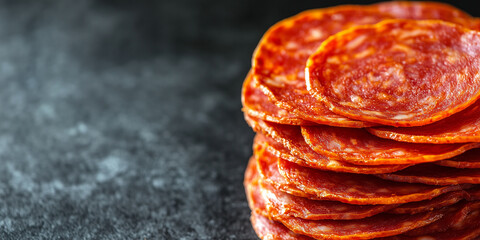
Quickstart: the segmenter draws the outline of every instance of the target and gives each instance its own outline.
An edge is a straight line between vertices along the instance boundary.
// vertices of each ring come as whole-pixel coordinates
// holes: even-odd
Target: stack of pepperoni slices
[[[480,21],[451,6],[430,2],[387,2],[366,6],[342,6],[307,11],[277,23],[263,37],[255,51],[251,69],[243,85],[242,100],[246,121],[257,133],[253,145],[254,153],[246,170],[244,184],[252,213],[251,222],[260,239],[480,239],[480,99],[480,31]]]

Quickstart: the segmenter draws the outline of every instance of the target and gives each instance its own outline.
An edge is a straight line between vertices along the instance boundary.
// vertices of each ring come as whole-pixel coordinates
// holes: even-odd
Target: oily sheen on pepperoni
[[[242,100],[243,110],[246,114],[265,120],[284,124],[299,125],[308,125],[313,123],[304,120],[299,118],[285,110],[280,108],[274,104],[269,101],[267,96],[259,89],[255,87],[253,76],[251,72],[249,72],[243,84],[241,100]]]
[[[266,203],[268,209],[273,209],[269,212],[273,212],[282,213],[279,215],[284,215],[291,216],[303,219],[316,220],[328,219],[339,220],[359,219],[372,216],[389,210],[398,206],[399,205],[353,205],[335,201],[317,200],[313,200],[292,195],[279,191],[270,185],[260,181],[259,188]]]
[[[395,181],[414,183],[421,183],[433,185],[442,185],[465,184],[480,184],[480,169],[467,169],[453,168],[436,165],[426,164],[421,164],[412,166],[400,171],[392,173],[382,174],[376,175],[384,179]]]
[[[480,101],[476,101],[476,102],[464,110],[442,120],[428,125],[417,127],[406,127],[402,128],[388,127],[378,127],[370,128],[369,132],[379,137],[391,139],[398,141],[420,143],[434,143],[438,144],[445,143],[455,143],[480,142]]]
[[[367,239],[377,237],[382,237],[395,235],[430,224],[440,219],[443,215],[444,210],[438,210],[411,215],[411,214],[400,215],[380,214],[367,218],[352,220],[307,220],[299,218],[285,216],[271,209],[267,209],[267,204],[260,191],[255,181],[253,181],[246,185],[247,198],[251,207],[255,212],[272,218],[282,223],[288,228],[294,232],[320,239],[326,238],[331,239]]]
[[[473,148],[480,146],[480,143],[446,144],[421,144],[398,142],[393,140],[380,138],[372,135],[365,129],[342,128],[317,125],[319,126],[302,126],[302,133],[305,140],[312,149],[319,153],[327,156],[356,164],[368,165],[389,164],[408,164],[430,162],[451,158]]]
[[[388,125],[409,127],[424,125],[438,121],[464,109],[475,102],[480,96],[480,32],[470,30],[461,26],[437,20],[388,20],[377,24],[352,28],[335,35],[326,40],[308,60],[306,68],[308,75],[306,79],[309,92],[319,100],[318,105],[325,104],[334,112],[354,119]]]
[[[367,175],[343,173],[337,173],[328,171],[324,171],[303,167],[293,163],[279,159],[278,162],[278,170],[285,179],[297,188],[310,195],[315,195],[319,198],[327,200],[334,200],[352,204],[395,204],[426,200],[440,195],[444,193],[462,189],[459,185],[440,187],[442,186],[433,186],[422,184],[415,184],[395,182],[381,179],[371,175]]]
[[[480,148],[475,148],[453,158],[436,162],[434,163],[442,166],[458,168],[480,168]]]
[[[359,6],[342,6],[324,9],[310,10],[279,22],[269,29],[258,45],[252,60],[252,66],[254,75],[264,93],[280,107],[303,119],[323,124],[347,127],[366,127],[374,124],[353,120],[334,113],[323,105],[317,103],[316,99],[309,95],[305,83],[305,62],[324,40],[333,34],[353,26],[365,24],[372,24],[391,17],[387,14],[381,13],[371,7]]]
[[[298,126],[290,126],[273,123],[250,117],[246,115],[245,119],[254,130],[270,137],[257,136],[255,142],[267,144],[267,147],[271,153],[277,156],[304,166],[320,169],[329,170],[339,172],[346,172],[368,174],[395,172],[410,166],[397,164],[393,165],[356,165],[343,161],[338,161],[323,155],[312,150],[305,141]]]

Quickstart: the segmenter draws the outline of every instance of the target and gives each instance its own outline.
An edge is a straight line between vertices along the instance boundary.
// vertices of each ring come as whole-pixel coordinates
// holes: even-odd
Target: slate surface
[[[249,222],[249,211],[242,186],[243,172],[250,154],[253,134],[244,122],[240,108],[240,92],[242,81],[250,66],[251,54],[264,31],[275,22],[305,9],[332,5],[332,2],[307,1],[294,4],[290,1],[188,1],[184,0],[166,1],[0,1],[0,180],[0,239],[256,239]]]

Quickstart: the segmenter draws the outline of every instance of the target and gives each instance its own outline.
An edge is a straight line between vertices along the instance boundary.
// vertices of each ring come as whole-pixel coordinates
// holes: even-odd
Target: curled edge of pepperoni
[[[290,230],[278,221],[271,220],[264,216],[256,212],[252,211],[251,218],[252,227],[259,238],[263,240],[314,240],[314,239],[306,236],[295,233]]]
[[[275,212],[267,210],[266,203],[261,194],[258,188],[258,181],[252,181],[246,181],[246,188],[247,198],[252,211],[277,220],[283,224],[289,229],[296,233],[316,238],[346,239],[357,238],[362,238],[385,237],[403,233],[429,224],[439,220],[443,215],[444,209],[415,214],[394,215],[388,214],[380,214],[367,218],[352,220],[308,220],[292,217],[287,217]],[[410,224],[405,224],[406,221]]]
[[[431,239],[454,240],[466,240],[477,239],[478,236],[480,236],[480,210],[477,209],[469,212],[467,216],[462,219],[461,221],[456,223],[445,231],[438,232],[434,233],[424,234],[419,234],[419,236],[408,236],[404,234],[396,236],[386,238],[382,238],[382,240],[410,240]]]
[[[264,141],[267,145],[270,152],[277,156],[301,165],[318,169],[329,170],[337,172],[345,172],[365,174],[373,174],[394,172],[405,168],[409,166],[404,164],[376,165],[357,165],[344,161],[339,161],[316,152],[308,146],[301,133],[299,127],[282,125],[258,119],[245,115],[245,118],[248,124],[259,134],[263,135]],[[262,136],[257,136],[257,142],[262,142]]]
[[[307,87],[311,95],[315,96],[320,103],[327,105],[330,110],[343,116],[357,120],[398,127],[407,127],[422,126],[441,120],[461,111],[474,103],[480,96],[480,55],[480,44],[475,45],[475,39],[480,40],[480,33],[462,26],[438,20],[423,20],[389,19],[376,24],[354,27],[336,34],[324,41],[314,54],[309,57],[305,71]],[[452,87],[443,95],[447,95],[451,92],[460,92],[464,94],[455,98],[456,102],[448,102],[446,97],[439,98],[438,102],[432,103],[433,95],[429,96],[419,90],[422,86],[417,86],[415,91],[407,89],[402,94],[410,92],[423,97],[412,102],[411,98],[404,101],[399,106],[399,96],[391,96],[390,92],[386,93],[381,92],[376,94],[371,92],[380,86],[371,80],[368,96],[372,96],[368,103],[358,103],[364,98],[353,93],[345,93],[345,87],[335,87],[330,81],[334,79],[345,81],[344,76],[332,76],[334,72],[329,64],[336,65],[343,64],[341,69],[352,68],[344,62],[335,59],[330,60],[330,55],[343,44],[356,49],[364,49],[360,40],[364,42],[368,39],[369,45],[374,44],[376,40],[371,38],[372,32],[377,36],[394,38],[384,33],[399,34],[400,29],[407,32],[403,35],[415,34],[420,31],[420,26],[429,30],[430,35],[435,31],[442,32],[435,37],[441,36],[446,45],[456,43],[460,45],[449,48],[465,51],[453,54],[461,55],[462,64],[468,63],[468,67],[461,70],[466,72],[461,76],[448,75],[444,73],[441,77],[447,79],[462,79],[462,84],[443,84]],[[400,73],[395,73],[398,69],[393,69],[390,63],[380,59],[390,59],[378,57],[377,49],[371,50],[369,54],[367,49],[355,54],[352,50],[348,53],[371,59],[370,67],[362,66],[368,70],[356,69],[355,73],[350,69],[349,75],[355,74],[373,79],[380,71],[384,72],[393,71],[396,81],[403,82],[407,79],[413,79],[409,83],[416,84],[418,77],[405,77],[404,71],[411,75],[412,70],[404,70]],[[424,69],[431,63],[426,60],[415,63]],[[455,34],[456,40],[445,37],[447,30]],[[449,63],[448,68],[459,69],[459,63],[454,64],[449,61],[444,61]],[[364,83],[361,87],[350,82],[349,89],[365,88]],[[367,81],[354,78],[350,81],[361,82]],[[432,45],[432,43],[425,41],[422,45]],[[328,73],[330,80],[326,79],[324,73]],[[435,54],[440,56],[439,50],[435,49]],[[393,97],[397,97],[395,101],[387,100]],[[392,56],[398,50],[391,50]],[[348,59],[350,56],[340,56]],[[343,95],[337,92],[343,90]],[[395,109],[389,112],[385,109]],[[409,46],[402,46],[402,48],[409,48]],[[401,41],[397,44],[406,44]],[[429,76],[428,72],[422,75]],[[462,40],[466,37],[470,40]],[[384,46],[390,46],[384,42]],[[392,106],[395,102],[398,105]],[[435,41],[440,43],[440,39]],[[403,62],[411,61],[407,59]]]
[[[420,143],[432,143],[436,144],[451,143],[457,143],[480,142],[480,101],[477,101],[466,109],[439,121],[428,125],[416,127],[401,127],[399,128],[384,126],[368,128],[367,130],[372,134],[379,137],[405,142]]]
[[[263,180],[275,187],[275,188],[292,195],[303,197],[311,199],[320,199],[315,195],[307,194],[298,188],[294,185],[290,183],[282,176],[278,170],[278,164],[276,163],[278,158],[265,150],[264,146],[258,145],[254,147],[254,154],[250,160],[248,169],[253,168],[257,169],[259,174]]]
[[[263,202],[254,202],[254,200],[251,193],[252,193],[251,187],[252,183],[258,183],[259,179],[261,176],[257,168],[257,163],[256,159],[252,156],[249,161],[245,172],[243,185],[244,185],[246,195],[249,207],[252,211],[251,216],[251,220],[252,226],[258,237],[265,240],[279,239],[292,240],[313,240],[309,237],[294,233],[279,222],[266,218],[265,203]],[[258,209],[257,205],[261,205],[262,211]]]
[[[388,211],[389,213],[400,214],[413,214],[426,211],[432,211],[432,210],[452,205],[464,199],[468,199],[470,195],[467,191],[463,190],[455,191],[446,193],[434,198],[417,202],[406,203]]]
[[[435,164],[447,167],[460,168],[471,168],[475,169],[480,168],[480,148],[475,148],[453,158],[435,162]]]
[[[441,166],[456,168],[473,168],[475,169],[480,168],[480,161],[465,161],[447,160],[442,160],[434,163]]]
[[[431,185],[439,185],[444,186],[448,185],[471,184],[480,184],[480,169],[467,169],[453,168],[436,165],[426,164],[419,164],[407,168],[394,173],[378,174],[377,176],[384,179],[394,181],[400,182],[417,183],[421,183]]]
[[[460,190],[464,187],[459,185],[445,186],[437,186],[413,183],[395,182],[378,178],[373,175],[366,175],[343,173],[338,173],[318,170],[302,167],[296,164],[280,159],[276,162],[279,174],[289,183],[299,189],[307,196],[315,196],[319,199],[340,201],[345,203],[362,205],[377,204],[397,204],[421,201],[433,198],[448,192]],[[275,168],[275,162],[260,155],[260,161],[270,161],[270,163],[264,163]]]
[[[308,121],[307,121],[296,116],[277,106],[269,100],[267,96],[259,89],[255,87],[254,78],[252,72],[250,70],[245,79],[243,84],[242,89],[241,101],[243,106],[242,111],[249,115],[253,116],[257,118],[269,121],[283,124],[296,125],[311,125],[316,124]]]
[[[376,215],[399,206],[395,204],[389,205],[352,205],[336,201],[320,200],[313,200],[292,195],[280,191],[268,184],[260,180],[259,183],[259,188],[266,203],[268,209],[273,209],[268,212],[276,212],[282,215],[295,217],[303,219],[314,220],[332,219],[333,220],[345,220],[360,219]]]
[[[415,164],[438,161],[451,158],[461,154],[466,151],[480,146],[480,143],[435,144],[421,144],[400,142],[388,139],[380,138],[370,134],[367,130],[363,129],[343,128],[317,125],[319,126],[302,126],[302,135],[309,146],[315,151],[326,156],[359,165],[410,164]]]
[[[264,200],[255,185],[255,183],[251,183],[247,188],[247,196],[253,211],[266,215],[280,222],[294,232],[304,235],[316,238],[344,239],[385,237],[400,234],[427,225],[439,220],[444,214],[445,210],[443,209],[415,214],[394,215],[388,214],[380,214],[367,218],[352,220],[307,220],[293,217],[289,217],[267,210],[266,204]]]
[[[404,234],[410,236],[423,236],[421,235],[443,232],[457,225],[461,225],[466,219],[470,213],[479,209],[479,202],[467,202],[463,201],[458,203],[448,208],[443,217],[439,220],[433,223],[420,228],[415,229]]]

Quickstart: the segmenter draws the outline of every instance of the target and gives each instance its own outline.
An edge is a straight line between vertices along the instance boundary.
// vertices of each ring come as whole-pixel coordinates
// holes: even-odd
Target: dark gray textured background
[[[0,239],[255,239],[249,221],[249,211],[242,186],[243,172],[250,154],[253,134],[243,120],[240,101],[241,84],[250,66],[251,54],[264,31],[275,22],[305,9],[333,5],[329,2],[309,1],[294,3],[290,1],[185,1],[32,1],[0,1]]]

